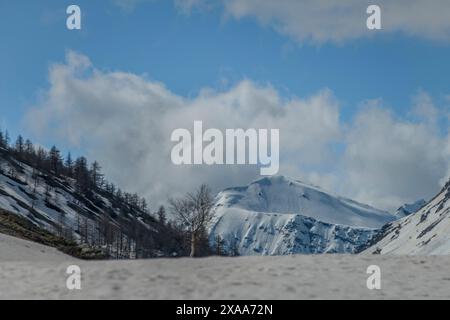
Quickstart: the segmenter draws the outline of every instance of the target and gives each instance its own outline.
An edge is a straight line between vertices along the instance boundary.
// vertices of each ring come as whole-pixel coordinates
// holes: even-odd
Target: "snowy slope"
[[[264,178],[254,182],[247,186],[227,189],[218,195],[215,207],[215,220],[211,232],[210,240],[213,244],[219,236],[225,243],[226,251],[238,249],[240,255],[278,255],[298,253],[353,253],[357,247],[367,242],[374,234],[376,229],[395,219],[393,215],[356,202],[351,200],[327,193],[320,189],[282,176]]]
[[[56,232],[59,224],[63,225],[66,229],[76,230],[83,221],[86,220],[93,224],[100,219],[102,213],[108,210],[113,210],[110,200],[99,194],[94,195],[99,199],[94,203],[86,197],[81,197],[77,195],[71,179],[67,178],[60,178],[42,173],[21,162],[12,159],[5,161],[0,158],[0,208],[16,214],[29,220],[36,225],[49,231]],[[15,163],[16,169],[13,176],[11,173],[11,163]],[[38,183],[34,183],[33,175],[39,175]],[[74,232],[72,236],[77,237],[80,235]]]
[[[421,255],[435,255],[450,254],[450,181],[441,191],[437,196],[417,212],[393,223],[386,225],[377,237],[373,239],[368,249],[363,252],[369,253]]]
[[[62,175],[58,176],[35,169],[25,163],[18,160],[12,155],[4,150],[0,150],[0,208],[29,220],[36,226],[64,238],[93,246],[104,246],[104,230],[113,230],[117,236],[113,237],[109,231],[109,237],[129,248],[134,249],[135,242],[133,237],[136,230],[144,230],[146,236],[158,238],[162,227],[154,218],[134,209],[133,215],[124,203],[116,199],[102,190],[92,191],[89,195],[77,193],[74,179]],[[115,256],[116,245],[111,245],[106,248]],[[132,250],[127,250],[121,258],[129,258]],[[122,238],[118,238],[118,233]]]
[[[17,214],[33,222],[37,225],[51,231],[55,228],[58,222],[62,222],[66,227],[75,229],[80,216],[73,206],[79,201],[73,196],[74,190],[71,185],[53,177],[51,182],[58,184],[59,187],[49,189],[48,184],[42,179],[35,187],[32,181],[33,169],[24,164],[19,164],[23,172],[13,177],[9,174],[9,166],[4,162],[0,162],[0,167],[4,173],[0,175],[0,208]],[[94,220],[97,214],[85,207],[87,219]]]
[[[411,204],[406,204],[402,206],[396,211],[395,215],[398,219],[403,218],[418,211],[419,210],[424,206],[425,206],[427,202],[425,200],[421,199]]]

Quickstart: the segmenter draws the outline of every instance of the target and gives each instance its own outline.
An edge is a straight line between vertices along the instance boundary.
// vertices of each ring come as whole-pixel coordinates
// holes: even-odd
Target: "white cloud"
[[[174,0],[174,4],[177,10],[186,15],[188,15],[195,9],[207,9],[211,7],[213,3],[211,0]]]
[[[351,126],[347,135],[347,146],[343,160],[345,173],[349,179],[348,192],[360,200],[386,208],[392,208],[403,202],[414,201],[420,198],[430,198],[440,188],[439,184],[449,165],[449,161],[445,153],[446,139],[440,137],[435,128],[427,122],[421,123],[416,123],[395,119],[392,113],[378,105],[369,107],[360,113]]]
[[[259,85],[246,79],[225,91],[205,89],[195,97],[187,99],[172,92],[162,84],[134,74],[118,72],[105,72],[95,69],[86,56],[69,52],[66,63],[53,65],[50,69],[50,86],[42,102],[27,113],[27,123],[35,132],[56,137],[65,145],[80,145],[86,149],[90,158],[99,160],[110,178],[124,188],[147,196],[154,202],[164,201],[169,196],[187,191],[205,181],[217,191],[230,186],[245,184],[258,177],[259,168],[246,166],[189,166],[177,167],[171,164],[170,152],[173,145],[170,141],[170,133],[177,128],[192,128],[194,120],[203,120],[204,127],[225,128],[280,128],[280,173],[302,179],[380,207],[392,209],[404,202],[433,195],[439,188],[439,182],[448,170],[449,141],[439,136],[430,121],[415,123],[396,119],[377,102],[362,110],[352,123],[342,123],[339,117],[339,103],[330,90],[324,90],[304,99],[296,97],[285,99],[270,85]],[[334,146],[341,144],[343,151]],[[416,105],[422,102],[418,98]]]
[[[413,98],[413,113],[417,116],[434,124],[435,124],[438,119],[439,114],[439,110],[435,106],[431,97],[431,96],[421,89]]]
[[[450,20],[447,15],[450,10],[450,2],[446,0],[399,0],[395,1],[387,0],[379,0],[375,2],[367,0],[348,0],[344,1],[326,0],[229,0],[221,1],[226,15],[238,19],[249,17],[256,18],[261,25],[271,27],[282,34],[286,35],[300,42],[311,41],[315,43],[334,42],[338,43],[359,38],[371,36],[378,33],[394,33],[399,32],[412,36],[416,36],[429,39],[446,41],[450,40]],[[367,15],[366,10],[370,4],[378,4],[382,10],[382,30],[374,32],[367,29],[366,24]],[[190,5],[182,7],[184,11],[191,9],[197,4],[203,5],[211,0],[184,1]]]
[[[183,14],[188,15],[195,10],[205,11],[212,8],[222,8],[225,17],[237,19],[251,18],[255,19],[263,26],[272,28],[281,34],[285,35],[301,43],[310,42],[319,44],[327,42],[342,43],[348,41],[372,36],[376,34],[397,33],[428,39],[447,42],[450,40],[450,20],[447,15],[450,10],[450,0],[395,0],[379,0],[375,2],[368,0],[348,0],[344,1],[328,0],[187,0],[173,0],[175,8]],[[366,10],[368,6],[374,4],[380,5],[382,12],[382,30],[376,31],[368,30],[366,26],[367,15]],[[157,0],[112,0],[112,3],[127,12],[131,12],[140,4]]]
[[[257,177],[258,168],[229,166],[217,167],[176,167],[171,164],[170,153],[173,144],[170,140],[171,132],[177,128],[192,128],[194,120],[203,120],[204,127],[225,128],[281,128],[281,144],[287,146],[287,156],[281,162],[313,164],[327,161],[327,143],[339,135],[339,115],[337,103],[330,92],[325,90],[307,99],[291,99],[284,101],[273,87],[258,85],[250,81],[242,81],[228,91],[220,92],[205,89],[197,97],[189,99],[176,95],[159,83],[134,74],[115,72],[103,72],[93,68],[87,57],[69,51],[66,64],[55,64],[50,69],[50,87],[42,103],[27,114],[28,125],[38,133],[49,134],[60,139],[61,143],[85,147],[90,157],[99,160],[112,180],[125,188],[148,195],[153,199],[165,199],[175,191],[184,192],[203,182],[208,182],[216,190],[236,184],[244,184]]]

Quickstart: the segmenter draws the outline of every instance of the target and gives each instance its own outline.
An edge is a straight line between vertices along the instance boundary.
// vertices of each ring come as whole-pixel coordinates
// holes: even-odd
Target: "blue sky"
[[[89,57],[99,69],[128,71],[138,74],[147,74],[149,78],[163,82],[176,93],[186,96],[195,95],[201,88],[208,87],[218,88],[231,85],[245,77],[261,83],[270,83],[287,95],[306,96],[326,87],[334,91],[343,104],[343,115],[351,117],[358,103],[366,99],[381,98],[400,114],[404,114],[416,90],[423,89],[439,100],[449,92],[448,84],[450,45],[413,37],[390,35],[358,40],[343,44],[301,44],[267,27],[261,27],[251,18],[241,20],[223,19],[220,10],[210,10],[205,14],[197,11],[189,15],[181,14],[170,1],[156,1],[144,4],[130,12],[109,1],[77,1],[83,12],[83,31],[68,31],[65,27],[65,10],[70,1],[43,0],[38,2],[2,0],[0,6],[0,28],[2,35],[2,49],[0,53],[0,94],[2,121],[14,134],[20,131],[21,116],[30,105],[34,103],[40,90],[47,87],[48,69],[51,63],[63,61],[66,49],[78,50]]]
[[[65,150],[74,147],[50,134],[41,136],[28,129],[29,122],[23,122],[31,107],[40,105],[49,89],[49,67],[56,63],[64,63],[67,52],[74,51],[88,57],[97,70],[105,73],[119,71],[141,76],[149,81],[160,82],[175,95],[194,99],[204,87],[226,92],[246,78],[262,86],[271,85],[283,99],[310,97],[328,88],[339,102],[339,116],[344,126],[351,123],[359,113],[365,100],[381,99],[394,118],[416,121],[410,109],[414,96],[424,91],[433,101],[433,105],[440,113],[437,121],[442,139],[447,133],[448,119],[445,115],[449,106],[450,43],[443,32],[450,29],[437,23],[430,32],[425,28],[404,32],[408,26],[398,25],[393,29],[367,34],[352,35],[339,41],[332,38],[321,41],[308,40],[296,35],[288,15],[275,16],[262,24],[259,9],[237,13],[217,2],[214,6],[200,6],[188,12],[182,10],[171,1],[143,1],[127,9],[117,4],[132,4],[134,0],[98,1],[76,0],[82,11],[82,31],[67,31],[65,8],[74,1],[49,0],[27,1],[0,0],[0,126],[8,129],[14,138],[19,132],[45,145],[57,143]],[[80,145],[80,152],[91,152],[88,146]],[[361,22],[365,23],[365,13],[361,12]],[[184,3],[199,4],[203,2],[198,0]],[[338,142],[333,148],[342,148]],[[286,0],[286,6],[293,2]]]

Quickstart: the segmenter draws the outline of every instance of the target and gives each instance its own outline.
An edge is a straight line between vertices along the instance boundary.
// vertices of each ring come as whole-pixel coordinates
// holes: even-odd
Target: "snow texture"
[[[1,236],[0,245],[0,299],[216,299],[416,299],[450,299],[450,274],[448,268],[450,256],[413,257],[409,256],[353,255],[299,255],[275,257],[260,257],[214,258],[193,259],[187,258],[169,259],[103,261],[81,261],[66,257],[52,249],[24,241]],[[68,277],[67,268],[72,265],[78,265],[81,269],[81,290],[67,290],[66,283]],[[371,264],[381,267],[381,290],[369,290],[366,284],[368,276],[367,269]],[[30,255],[30,250],[36,252]]]

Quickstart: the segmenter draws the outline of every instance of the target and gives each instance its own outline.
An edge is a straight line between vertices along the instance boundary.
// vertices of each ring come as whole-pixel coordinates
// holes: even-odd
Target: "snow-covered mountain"
[[[385,226],[378,235],[371,240],[368,244],[368,248],[363,252],[370,253],[388,254],[429,255],[450,254],[450,183],[449,181],[437,196],[415,213]]]
[[[399,219],[403,218],[418,211],[419,210],[424,206],[425,206],[427,202],[425,200],[421,199],[411,204],[406,204],[402,206],[396,211],[395,216]]]
[[[277,255],[301,253],[311,254],[316,253],[353,253],[359,247],[371,239],[378,229],[387,223],[395,220],[395,216],[386,212],[326,192],[317,187],[312,186],[281,176],[265,177],[246,186],[226,189],[217,196],[215,209],[215,219],[211,231],[210,240],[213,245],[222,241],[226,251],[239,253],[241,255]]]

